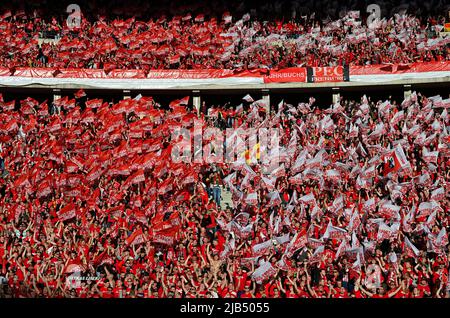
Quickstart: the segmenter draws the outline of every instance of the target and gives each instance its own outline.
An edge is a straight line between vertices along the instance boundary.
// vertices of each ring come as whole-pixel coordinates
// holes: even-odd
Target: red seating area
[[[69,28],[65,20],[45,17],[33,17],[29,14],[6,11],[0,17],[0,39],[3,44],[0,48],[0,66],[12,69],[22,67],[46,67],[59,69],[86,68],[102,69],[106,72],[116,69],[138,69],[146,71],[156,69],[230,69],[239,71],[264,68],[273,69],[307,66],[333,66],[345,64],[352,66],[376,64],[406,64],[414,62],[437,62],[449,59],[449,37],[441,37],[439,32],[444,30],[445,17],[435,17],[426,21],[413,15],[386,17],[370,22],[352,10],[343,18],[325,21],[307,18],[299,18],[288,21],[269,20],[264,22],[253,18],[250,14],[234,16],[224,12],[220,18],[208,18],[203,14],[194,15],[188,14],[142,20],[136,18],[111,20],[104,16],[94,19],[86,19],[81,11],[82,22],[79,28]],[[57,43],[44,43],[38,46],[38,40],[43,31],[50,28],[60,37]]]

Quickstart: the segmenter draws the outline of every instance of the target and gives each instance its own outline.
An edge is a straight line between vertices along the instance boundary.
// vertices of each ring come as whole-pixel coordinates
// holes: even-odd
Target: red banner
[[[392,64],[370,65],[364,66],[352,66],[350,69],[350,75],[360,75],[383,74],[410,73],[433,72],[446,71],[450,71],[450,61],[444,61],[440,62],[422,62],[407,64],[400,64],[396,65]]]
[[[137,229],[126,239],[126,244],[129,245],[134,245],[143,243],[146,241],[145,236],[141,228]]]
[[[58,213],[58,217],[60,221],[64,221],[75,217],[76,215],[76,207],[74,203],[70,204],[61,209]]]
[[[141,79],[146,78],[146,71],[144,70],[138,70],[132,69],[134,70],[127,70],[117,69],[109,72],[108,75],[109,78],[119,78],[123,79],[130,78],[137,78]]]
[[[148,72],[147,78],[152,79],[196,79],[217,78],[231,77],[235,72],[231,70],[208,69],[203,70],[152,70]]]
[[[108,77],[104,71],[105,70],[99,69],[62,69],[57,72],[56,78],[108,78]]]
[[[11,75],[11,71],[7,68],[0,67],[0,76],[9,76]]]
[[[337,66],[335,67],[312,67],[308,73],[308,82],[312,82],[316,83],[323,82],[341,82],[345,80],[344,67],[342,66]]]
[[[58,69],[54,68],[24,68],[20,67],[15,70],[13,75],[15,76],[22,77],[30,77],[49,78],[53,78],[54,72]]]
[[[264,76],[264,83],[288,82],[306,82],[307,78],[307,75],[306,68],[289,68],[285,69],[276,71],[270,71],[269,75]]]
[[[442,72],[446,71],[450,73],[450,61],[445,61],[441,62],[418,63],[404,64],[392,64],[359,66],[352,66],[349,70],[343,66],[329,67],[296,67],[279,70],[256,69],[239,72],[227,69],[174,70],[150,70],[148,73],[144,70],[125,70],[115,69],[108,73],[101,69],[78,69],[74,68],[70,69],[42,68],[29,68],[19,67],[14,71],[13,76],[18,77],[50,78],[97,79],[105,79],[109,78],[116,79],[164,79],[168,80],[187,79],[212,79],[245,78],[262,81],[265,83],[282,83],[295,82],[299,83],[310,82],[337,82],[349,80],[349,76],[362,76],[396,74]],[[0,68],[0,76],[8,76],[11,72],[5,68]]]
[[[176,241],[176,236],[179,230],[179,227],[174,227],[166,229],[159,231],[154,231],[152,241],[155,243],[163,244],[168,245],[173,245]]]

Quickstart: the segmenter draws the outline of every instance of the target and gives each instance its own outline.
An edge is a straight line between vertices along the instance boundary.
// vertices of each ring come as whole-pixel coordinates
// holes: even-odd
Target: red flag
[[[191,19],[192,17],[190,13],[188,13],[188,14],[183,17],[182,16],[182,21],[187,21]]]
[[[63,106],[68,102],[68,98],[69,97],[65,96],[54,100],[53,103],[54,105],[59,106]]]
[[[95,120],[97,116],[91,111],[93,110],[87,109],[83,114],[82,118],[80,122],[83,123],[93,123]]]
[[[110,264],[110,265],[114,263],[113,259],[108,255],[107,250],[105,250],[95,258],[94,263],[95,266],[99,266],[105,264]]]
[[[83,97],[87,95],[86,94],[83,89],[78,90],[75,94],[74,92],[75,99],[76,98],[78,99]]]
[[[91,108],[98,108],[102,106],[103,102],[103,100],[101,99],[94,99],[86,101],[86,107]]]
[[[39,198],[44,197],[51,193],[52,187],[51,182],[50,184],[49,180],[43,180],[45,181],[41,182],[36,193],[36,196]]]
[[[179,231],[179,227],[175,226],[170,228],[161,230],[162,231],[157,231],[153,233],[152,242],[157,243],[168,245],[173,245],[176,241],[176,237]]]
[[[20,102],[22,107],[25,107],[23,106],[27,105],[31,107],[38,106],[39,104],[40,103],[36,100],[30,97],[26,98],[28,99],[23,100]]]
[[[73,173],[78,171],[79,170],[79,166],[74,163],[70,161],[69,160],[66,164],[66,171],[69,173]]]
[[[180,55],[178,54],[174,55],[169,57],[169,64],[175,64],[180,62]]]
[[[130,99],[126,99],[128,100],[123,100],[112,107],[112,113],[115,115],[119,115],[123,113],[127,113],[131,112],[134,107],[133,101]]]
[[[87,175],[86,178],[87,181],[92,182],[96,180],[102,175],[103,171],[100,166],[101,165],[96,165],[98,166],[93,167]]]
[[[18,178],[17,178],[15,182],[14,183],[14,187],[17,188],[21,187],[22,186],[30,185],[29,180],[30,175],[25,174]]]
[[[51,132],[55,132],[60,130],[61,128],[61,120],[57,117],[49,124],[48,129]]]
[[[154,153],[150,153],[142,157],[140,164],[141,164],[141,169],[149,169],[153,167],[155,163],[155,155]]]
[[[5,11],[0,17],[0,20],[3,20],[8,18],[12,16],[12,12],[9,10]]]
[[[144,170],[142,169],[140,169],[133,174],[127,178],[126,183],[129,184],[127,183],[133,184],[137,184],[146,180],[145,179]]]
[[[164,44],[154,51],[154,54],[158,56],[165,55],[169,53],[170,51],[170,47],[166,44]]]
[[[3,110],[5,111],[9,111],[14,110],[15,106],[15,100],[9,102],[3,103]]]
[[[188,201],[190,197],[190,196],[189,192],[185,191],[183,191],[183,192],[177,195],[175,199],[176,202]]]
[[[169,107],[173,109],[177,106],[186,105],[188,105],[190,97],[188,96],[185,97],[181,99],[172,101],[169,105]]]
[[[127,245],[134,245],[142,243],[146,241],[146,239],[143,232],[141,228],[135,230],[126,240]]]
[[[384,174],[385,176],[392,172],[396,172],[403,168],[404,169],[408,169],[410,166],[410,164],[406,157],[402,148],[399,144],[391,153],[385,156]]]
[[[287,253],[287,256],[290,257],[298,250],[302,248],[306,245],[307,241],[306,229],[304,229],[297,233],[296,234],[289,244],[286,249]]]
[[[39,108],[38,112],[38,116],[48,116],[48,107],[47,100],[44,101],[44,102],[40,104],[38,108]]]
[[[75,217],[76,215],[76,208],[75,204],[71,203],[63,208],[58,212],[58,217],[60,221],[63,221],[68,220]]]
[[[161,183],[158,190],[158,194],[163,194],[167,193],[167,192],[172,190],[173,186],[172,185],[172,181],[171,179],[167,179],[162,183]]]
[[[204,22],[204,14],[198,14],[195,18],[195,22]]]
[[[7,132],[11,132],[14,131],[18,129],[18,125],[16,120],[11,120],[5,125],[5,129]]]
[[[147,217],[144,212],[140,211],[138,211],[134,214],[135,216],[137,221],[138,221],[146,225],[148,225],[148,221]]]
[[[191,183],[193,183],[195,182],[197,178],[194,172],[192,171],[190,172],[189,172],[185,175],[184,175],[182,183],[184,185]]]

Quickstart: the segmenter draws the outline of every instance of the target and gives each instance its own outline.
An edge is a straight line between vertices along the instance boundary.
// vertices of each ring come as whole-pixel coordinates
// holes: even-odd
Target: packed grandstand
[[[21,84],[50,85],[42,79],[58,79],[63,74],[99,70],[104,73],[94,83],[121,71],[137,71],[128,79],[122,76],[119,85],[147,79],[157,70],[182,70],[191,76],[206,70],[220,78],[264,78],[264,82],[315,82],[307,75],[320,80],[316,68],[349,69],[350,79],[341,72],[332,82],[372,77],[401,76],[443,78],[450,72],[450,36],[446,34],[449,18],[445,7],[410,5],[395,13],[387,0],[381,3],[383,17],[372,20],[366,4],[346,10],[318,10],[325,1],[292,1],[275,7],[262,2],[257,10],[237,2],[214,1],[213,9],[192,3],[178,8],[159,4],[150,8],[141,0],[125,9],[95,0],[87,8],[81,5],[80,25],[67,25],[66,7],[21,6],[14,0],[0,12],[0,251],[0,298],[446,298],[450,297],[448,231],[450,224],[450,97],[447,85],[441,96],[412,91],[402,97],[372,98],[362,85],[362,97],[338,96],[326,104],[316,91],[292,101],[292,96],[277,103],[251,93],[200,106],[191,95],[167,99],[145,94],[117,99],[95,96],[99,92],[74,87],[88,82],[71,81],[71,89],[45,99],[20,87],[20,98],[15,96]],[[285,68],[298,75],[283,78]],[[164,81],[175,73],[164,73]],[[363,74],[362,69],[378,73]]]

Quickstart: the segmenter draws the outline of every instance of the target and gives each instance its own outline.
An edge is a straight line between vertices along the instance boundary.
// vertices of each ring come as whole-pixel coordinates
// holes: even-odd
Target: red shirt
[[[431,294],[430,287],[427,285],[424,286],[419,284],[417,287],[417,288],[420,292],[421,297],[423,297],[425,293],[426,292],[427,292],[429,296]]]
[[[339,291],[332,296],[334,298],[348,298],[348,293],[349,292],[345,291],[343,293]]]
[[[238,290],[239,288],[239,291],[243,290],[246,284],[247,276],[248,276],[247,273],[243,273],[240,275],[239,276],[236,272],[234,275],[234,277],[235,285]]]
[[[373,298],[389,298],[389,296],[387,293],[383,295],[375,294],[371,297]]]
[[[395,298],[409,298],[409,293],[404,293],[403,291],[399,291],[394,297]]]

